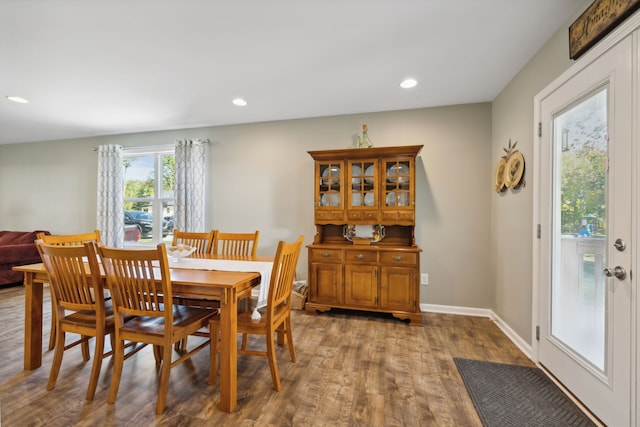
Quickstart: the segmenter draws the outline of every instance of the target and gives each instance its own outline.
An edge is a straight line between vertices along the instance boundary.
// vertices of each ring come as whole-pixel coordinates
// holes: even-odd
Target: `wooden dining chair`
[[[85,400],[93,400],[101,368],[103,358],[109,356],[111,352],[104,353],[105,335],[114,333],[113,309],[110,302],[105,302],[103,286],[96,254],[94,243],[90,242],[83,245],[63,246],[38,242],[37,246],[46,269],[53,296],[56,325],[56,337],[54,357],[46,390],[54,390],[59,372],[64,352],[79,344],[83,345],[83,360],[87,361],[90,359],[87,342],[90,337],[95,337],[94,358]],[[82,335],[80,339],[65,346],[66,332]],[[85,264],[88,260],[89,274],[86,274]]]
[[[277,330],[285,333],[289,351],[292,362],[296,362],[296,356],[293,341],[291,325],[291,298],[297,263],[303,242],[303,235],[293,243],[279,242],[274,259],[266,307],[259,309],[261,316],[259,320],[252,319],[251,311],[239,313],[237,320],[237,332],[243,334],[241,347],[237,354],[265,356],[268,358],[274,389],[280,392],[281,384],[277,364],[274,341]],[[212,344],[212,354],[215,358],[210,369],[209,383],[214,384],[217,367],[218,338],[220,326],[219,318],[213,318],[210,325]],[[266,341],[266,351],[248,348],[247,334],[265,335]]]
[[[78,234],[56,235],[46,235],[43,233],[38,233],[36,237],[46,244],[66,246],[73,246],[77,245],[81,246],[88,242],[101,242],[101,236],[100,231],[97,229],[91,232]]]
[[[197,248],[195,253],[211,253],[214,236],[214,229],[207,232],[193,232],[181,231],[174,228],[172,246],[176,246],[182,244]],[[190,298],[178,297],[174,297],[174,303],[182,305],[201,307],[216,308],[220,306],[219,302],[209,300]],[[182,341],[178,342],[174,345],[176,351],[184,351],[188,345],[186,336]],[[197,334],[202,336],[202,333]]]
[[[162,303],[163,300],[172,302],[172,293],[166,249],[164,244],[159,244],[156,249],[137,250],[110,248],[99,245],[98,250],[112,295],[115,317],[115,342],[113,374],[108,399],[109,404],[115,404],[123,368],[125,340],[154,345],[154,354],[159,357],[156,361],[161,361],[156,414],[163,414],[169,382],[170,369],[209,345],[211,336],[203,343],[189,351],[181,354],[176,360],[172,360],[173,345],[187,336],[208,325],[211,319],[220,313],[216,310]],[[129,320],[123,319],[124,315],[136,316]]]
[[[182,244],[197,248],[196,249],[196,253],[211,253],[214,236],[214,232],[213,230],[206,232],[193,232],[181,231],[177,229],[173,229],[173,238],[172,245],[175,246]]]
[[[214,235],[212,249],[212,253],[229,256],[256,256],[259,237],[260,233],[257,229],[254,233],[235,233],[221,232],[218,230],[214,230]]]
[[[46,244],[65,246],[81,246],[88,242],[93,242],[97,243],[101,241],[100,231],[96,229],[92,232],[76,234],[58,235],[48,235],[41,232],[36,235],[37,239]],[[55,345],[56,329],[55,331],[56,324],[53,295],[51,296],[52,307],[52,312],[50,336],[48,350],[52,350]],[[83,351],[88,351],[88,347],[83,347]]]

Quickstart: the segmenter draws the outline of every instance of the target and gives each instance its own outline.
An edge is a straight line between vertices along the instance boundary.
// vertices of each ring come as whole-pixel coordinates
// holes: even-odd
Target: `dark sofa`
[[[22,282],[23,278],[23,273],[11,270],[14,266],[38,263],[42,261],[35,245],[36,235],[41,232],[47,234],[51,234],[47,231],[37,230],[31,232],[9,231],[0,231],[0,286],[10,284]]]

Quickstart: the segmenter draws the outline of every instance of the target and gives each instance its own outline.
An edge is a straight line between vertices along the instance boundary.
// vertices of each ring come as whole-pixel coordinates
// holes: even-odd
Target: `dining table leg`
[[[237,404],[237,298],[237,294],[236,290],[226,290],[225,294],[220,303],[220,322],[222,345],[220,357],[220,401],[219,406],[220,410],[227,412],[232,412],[235,408]]]
[[[24,283],[25,289],[25,329],[24,352],[24,370],[32,370],[41,366],[42,362],[42,329],[43,307],[43,283],[34,281],[34,275],[25,271]]]

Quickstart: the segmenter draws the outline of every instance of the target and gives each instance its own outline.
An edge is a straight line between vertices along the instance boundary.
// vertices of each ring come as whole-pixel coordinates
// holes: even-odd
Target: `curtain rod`
[[[172,147],[174,145],[165,145],[161,146],[146,146],[128,147],[124,147],[122,148],[129,149],[147,149],[151,150],[164,149],[168,147]],[[208,144],[211,142],[208,138],[202,140],[203,143]],[[92,147],[92,151],[98,151],[98,147],[93,146],[95,147]]]

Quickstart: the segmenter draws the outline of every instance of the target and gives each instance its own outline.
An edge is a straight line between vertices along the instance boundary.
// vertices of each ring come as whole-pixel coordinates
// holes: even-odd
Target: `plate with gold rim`
[[[506,163],[504,175],[504,182],[507,187],[512,189],[516,189],[520,186],[524,172],[524,159],[522,153],[518,151],[514,151],[511,155]]]
[[[506,159],[503,156],[499,161],[496,167],[494,175],[494,185],[495,191],[499,193],[504,191],[507,188],[505,184],[505,171],[507,163]]]

